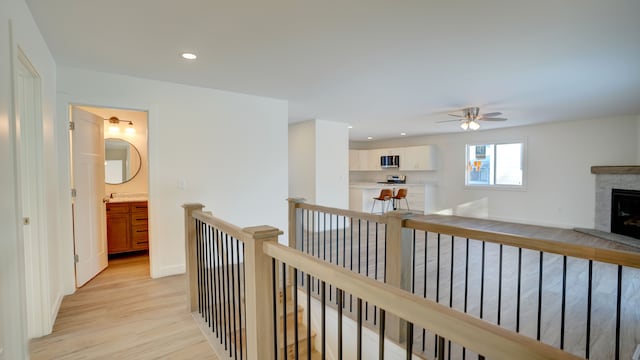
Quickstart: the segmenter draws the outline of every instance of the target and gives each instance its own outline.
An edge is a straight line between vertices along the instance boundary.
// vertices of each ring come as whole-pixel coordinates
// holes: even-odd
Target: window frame
[[[510,139],[512,140],[492,141],[484,141],[470,142],[465,144],[464,181],[464,185],[465,189],[486,190],[501,190],[526,191],[527,187],[527,143],[526,139]],[[468,164],[470,160],[469,153],[469,147],[474,146],[493,145],[493,156],[494,160],[497,152],[497,145],[503,145],[507,144],[522,144],[521,157],[522,179],[522,185],[496,184],[469,184],[469,177]],[[492,166],[493,170],[491,174],[495,181],[496,164],[495,159]]]

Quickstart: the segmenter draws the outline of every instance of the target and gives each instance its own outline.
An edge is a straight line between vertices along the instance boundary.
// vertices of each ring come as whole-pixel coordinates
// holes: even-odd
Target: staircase
[[[286,318],[287,338],[287,359],[296,359],[295,352],[296,348],[295,343],[295,317],[297,317],[298,331],[298,359],[307,359],[307,327],[303,322],[304,309],[300,305],[294,310],[292,292],[292,287],[288,285],[286,289],[287,307],[287,312],[286,317],[282,314],[282,302],[284,297],[281,289],[278,296],[278,311],[280,311],[278,327],[279,328],[278,339],[279,346],[278,353],[279,359],[284,350],[283,333],[283,321]],[[232,335],[227,331],[228,339],[235,339],[235,346],[239,346],[242,338],[242,352],[246,355],[246,332],[244,328],[234,330],[236,331]],[[322,359],[321,353],[316,350],[314,345],[316,334],[312,329],[311,334],[311,359]],[[239,325],[239,322],[237,318],[235,323]]]

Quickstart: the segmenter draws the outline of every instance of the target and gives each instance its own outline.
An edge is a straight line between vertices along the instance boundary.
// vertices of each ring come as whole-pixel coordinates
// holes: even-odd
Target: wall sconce
[[[109,132],[113,134],[119,133],[120,131],[120,122],[124,122],[128,124],[125,130],[126,134],[131,134],[135,133],[135,129],[133,125],[133,122],[128,120],[121,120],[114,116],[108,119],[109,123]]]

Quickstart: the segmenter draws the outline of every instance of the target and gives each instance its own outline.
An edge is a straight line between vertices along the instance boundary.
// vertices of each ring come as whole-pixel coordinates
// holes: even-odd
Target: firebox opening
[[[616,189],[612,189],[611,225],[611,232],[640,239],[640,191],[634,190]]]

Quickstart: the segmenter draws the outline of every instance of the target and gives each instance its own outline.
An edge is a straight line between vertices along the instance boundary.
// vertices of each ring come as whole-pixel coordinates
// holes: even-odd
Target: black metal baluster
[[[386,246],[387,232],[387,227],[385,223],[384,226],[384,233],[385,237],[384,246],[384,263],[385,265],[383,267],[383,282],[386,283],[386,275],[387,265],[386,267],[387,261],[387,250]]]
[[[585,356],[586,360],[590,358],[590,344],[591,322],[592,295],[593,285],[593,260],[589,260],[588,265],[588,287],[587,312],[586,335],[586,339],[585,343],[586,345]]]
[[[343,290],[336,288],[336,297],[338,300],[337,311],[338,309],[338,333],[337,337],[338,343],[338,360],[342,360],[343,356],[343,321],[342,317],[343,313],[342,308],[343,310]]]
[[[210,241],[211,261],[211,265],[210,272],[212,277],[211,279],[212,289],[213,289],[211,301],[211,311],[214,325],[213,328],[213,332],[216,333],[220,330],[220,324],[217,311],[217,300],[218,296],[217,294],[219,290],[217,287],[216,264],[215,229],[209,227]]]
[[[307,347],[307,358],[310,360],[311,358],[311,292],[310,287],[311,283],[311,279],[309,274],[307,274],[307,294],[306,299],[307,309],[306,313],[307,313],[306,339],[307,339],[306,343]]]
[[[231,334],[233,338],[234,359],[237,359],[237,354],[238,332],[237,334],[238,329],[236,319],[237,318],[236,314],[235,295],[235,278],[233,261],[230,261],[231,279],[231,300],[232,310],[233,330]],[[230,242],[230,246],[229,251],[227,257],[231,256],[231,259],[233,259],[233,241],[238,241],[231,236]]]
[[[615,359],[618,360],[620,359],[620,346],[621,340],[620,336],[621,326],[621,310],[622,302],[621,304],[622,292],[622,274],[623,266],[618,264],[617,285],[617,299],[616,322],[616,334],[615,355]]]
[[[483,317],[483,309],[484,301],[483,303],[484,293],[484,288],[485,260],[486,244],[483,240],[482,242],[481,259],[481,279],[480,300],[480,312],[479,316],[481,320]]]
[[[333,215],[329,213],[329,263],[332,263],[333,249],[332,233],[333,225]],[[332,298],[332,286],[330,283],[329,288],[329,302],[331,302]],[[327,231],[325,228],[325,232]]]
[[[565,325],[565,320],[566,298],[566,289],[567,267],[567,256],[563,256],[563,264],[562,287],[562,291],[561,314],[561,319],[560,342],[560,349],[564,349]]]
[[[518,248],[518,268],[517,275],[518,279],[517,284],[517,292],[516,315],[516,332],[518,332],[519,334],[520,328],[520,319],[521,297],[521,285],[522,279],[521,281],[522,267],[522,248]]]
[[[484,298],[484,294],[485,262],[486,248],[486,244],[483,240],[482,242],[481,261],[481,278],[480,301],[480,313],[479,315],[480,319],[483,319]],[[479,360],[484,360],[483,356],[479,354],[478,357]]]
[[[216,316],[218,320],[218,330],[217,335],[220,339],[220,343],[222,344],[222,338],[224,335],[224,315],[223,308],[224,302],[222,299],[222,278],[220,274],[220,271],[222,267],[220,260],[221,253],[220,246],[220,233],[218,229],[215,229],[213,239],[213,243],[215,255],[215,260],[216,288],[218,289],[216,298],[217,302],[216,307]]]
[[[361,298],[357,298],[357,359],[360,360],[362,359],[362,300]]]
[[[321,344],[322,352],[322,359],[324,360],[326,357],[326,292],[325,294],[326,288],[326,282],[322,280],[321,285],[321,330],[322,340]]]
[[[411,275],[411,294],[415,294],[416,269],[416,231],[417,230],[413,229],[412,234],[412,263],[413,265]],[[385,264],[386,266],[386,261]]]
[[[201,245],[201,228],[200,221],[196,219],[195,221],[196,227],[196,240],[195,244],[196,258],[197,278],[198,306],[198,311],[201,315],[203,311],[202,302],[202,277],[201,273],[202,269],[201,262],[201,257],[202,251],[200,247]]]
[[[541,313],[543,289],[543,253],[544,252],[540,251],[539,256],[539,277],[538,298],[538,302],[537,325],[537,334],[536,338],[539,342],[541,335]]]
[[[240,359],[243,359],[243,353],[242,330],[243,326],[242,318],[243,320],[242,313],[243,305],[242,298],[241,289],[240,256],[239,247],[240,241],[236,240],[235,242],[236,246],[236,252],[235,250],[236,258],[236,263],[235,261],[237,272],[237,283],[238,291],[237,295],[238,303],[238,323],[239,325],[237,331],[239,335],[239,341]]]
[[[469,238],[466,238],[465,261],[465,266],[464,295],[464,299],[463,312],[467,314],[468,304],[468,288],[469,256]],[[462,349],[462,360],[466,360],[466,349],[464,346]]]
[[[439,303],[439,297],[440,291],[439,287],[440,279],[440,266],[441,244],[441,234],[438,232],[437,237],[436,270],[436,303]],[[439,347],[438,340],[438,335],[434,333],[434,357],[437,356],[437,353],[443,351]]]
[[[294,275],[293,288],[293,309],[294,331],[295,357],[296,360],[299,358],[299,340],[298,317],[298,269],[294,267],[293,277]]]
[[[501,315],[502,293],[502,283],[503,261],[503,244],[499,244],[499,263],[498,286],[498,293],[497,316],[497,325],[501,325]]]
[[[207,302],[208,308],[207,313],[210,326],[213,330],[216,326],[215,322],[213,318],[213,308],[214,304],[213,299],[215,287],[213,283],[212,275],[213,265],[212,266],[213,258],[213,252],[211,234],[211,227],[207,225],[206,229],[207,249],[207,284]]]
[[[233,342],[234,338],[234,333],[232,330],[232,323],[233,323],[231,307],[232,305],[232,296],[230,288],[230,282],[229,265],[230,267],[229,258],[230,253],[229,242],[229,235],[225,233],[225,243],[226,265],[226,277],[227,305],[228,327],[229,346],[229,353],[231,357],[233,353],[231,347],[235,347]]]
[[[368,219],[366,222],[367,227],[366,232],[366,249],[365,262],[365,266],[366,270],[365,271],[367,277],[369,277],[369,249],[370,229],[370,223]],[[368,302],[365,302],[365,321],[369,320],[368,319]]]
[[[375,251],[374,262],[375,260],[374,267],[374,279],[378,280],[377,279],[378,277],[377,273],[378,269],[378,237],[379,233],[378,228],[378,224],[376,221],[375,226]],[[374,325],[378,324],[377,323],[377,306],[374,305],[373,310],[374,321]]]
[[[383,360],[384,358],[385,337],[386,319],[386,314],[384,309],[380,308],[380,315],[379,336],[379,360]]]
[[[350,271],[353,271],[353,218],[350,218]],[[353,310],[352,307],[353,302],[352,298],[352,294],[350,294],[349,297],[349,311],[351,314]]]
[[[283,358],[286,359],[288,358],[288,346],[287,341],[288,337],[287,330],[287,305],[286,307],[287,299],[287,285],[286,280],[287,282],[286,276],[287,272],[286,265],[283,261],[282,264],[282,274],[283,278],[282,283],[282,302],[283,320],[282,318],[283,326],[282,324],[283,332]]]
[[[326,261],[326,248],[327,242],[326,237],[327,233],[326,220],[326,212],[323,212],[323,260]]]
[[[224,263],[225,256],[224,256],[227,250],[224,245],[224,240],[227,234],[223,233],[220,239],[222,252],[221,257],[221,264],[222,280],[223,302],[223,332],[222,336],[224,340],[225,351],[228,349],[227,338],[228,338],[229,330],[230,319],[228,315],[228,293],[226,292],[227,288],[225,285],[225,283],[228,278],[228,273],[225,273],[226,267]]]
[[[423,296],[426,300],[427,296],[427,279],[428,273],[427,269],[428,261],[428,232],[425,231],[424,244],[424,267],[423,290]],[[423,328],[422,333],[422,351],[425,352],[426,346],[426,329]]]
[[[449,291],[450,289],[449,298],[449,305],[451,309],[453,306],[453,291],[454,269],[454,261],[455,237],[451,235],[451,244],[450,275],[450,286]],[[449,339],[448,344],[448,356],[449,360],[450,360],[451,356],[451,342]]]
[[[315,211],[311,211],[312,232],[311,245],[310,250],[311,248],[311,256],[315,256]],[[315,291],[315,281],[310,284],[310,285],[311,292],[310,291],[307,296],[311,296],[311,293],[312,292]]]
[[[343,240],[342,245],[343,243],[343,248],[342,267],[345,268],[346,268],[346,241],[347,237],[346,230],[346,221],[347,217],[345,216],[343,216]]]
[[[278,344],[278,329],[277,325],[278,321],[277,313],[278,291],[279,285],[276,280],[277,274],[277,269],[276,262],[275,258],[272,258],[272,296],[273,308],[272,315],[273,319],[274,353],[276,360],[278,357],[278,351],[279,353]],[[283,357],[286,360],[286,352]],[[307,308],[310,309],[310,307]]]
[[[438,348],[442,350],[438,352],[438,356],[437,359],[440,360],[444,360],[444,354],[445,356],[444,348],[445,340],[443,337],[439,336],[438,337]]]
[[[413,333],[414,327],[413,323],[407,321],[406,324],[406,354],[406,358],[407,360],[411,360],[412,359],[413,339]]]

